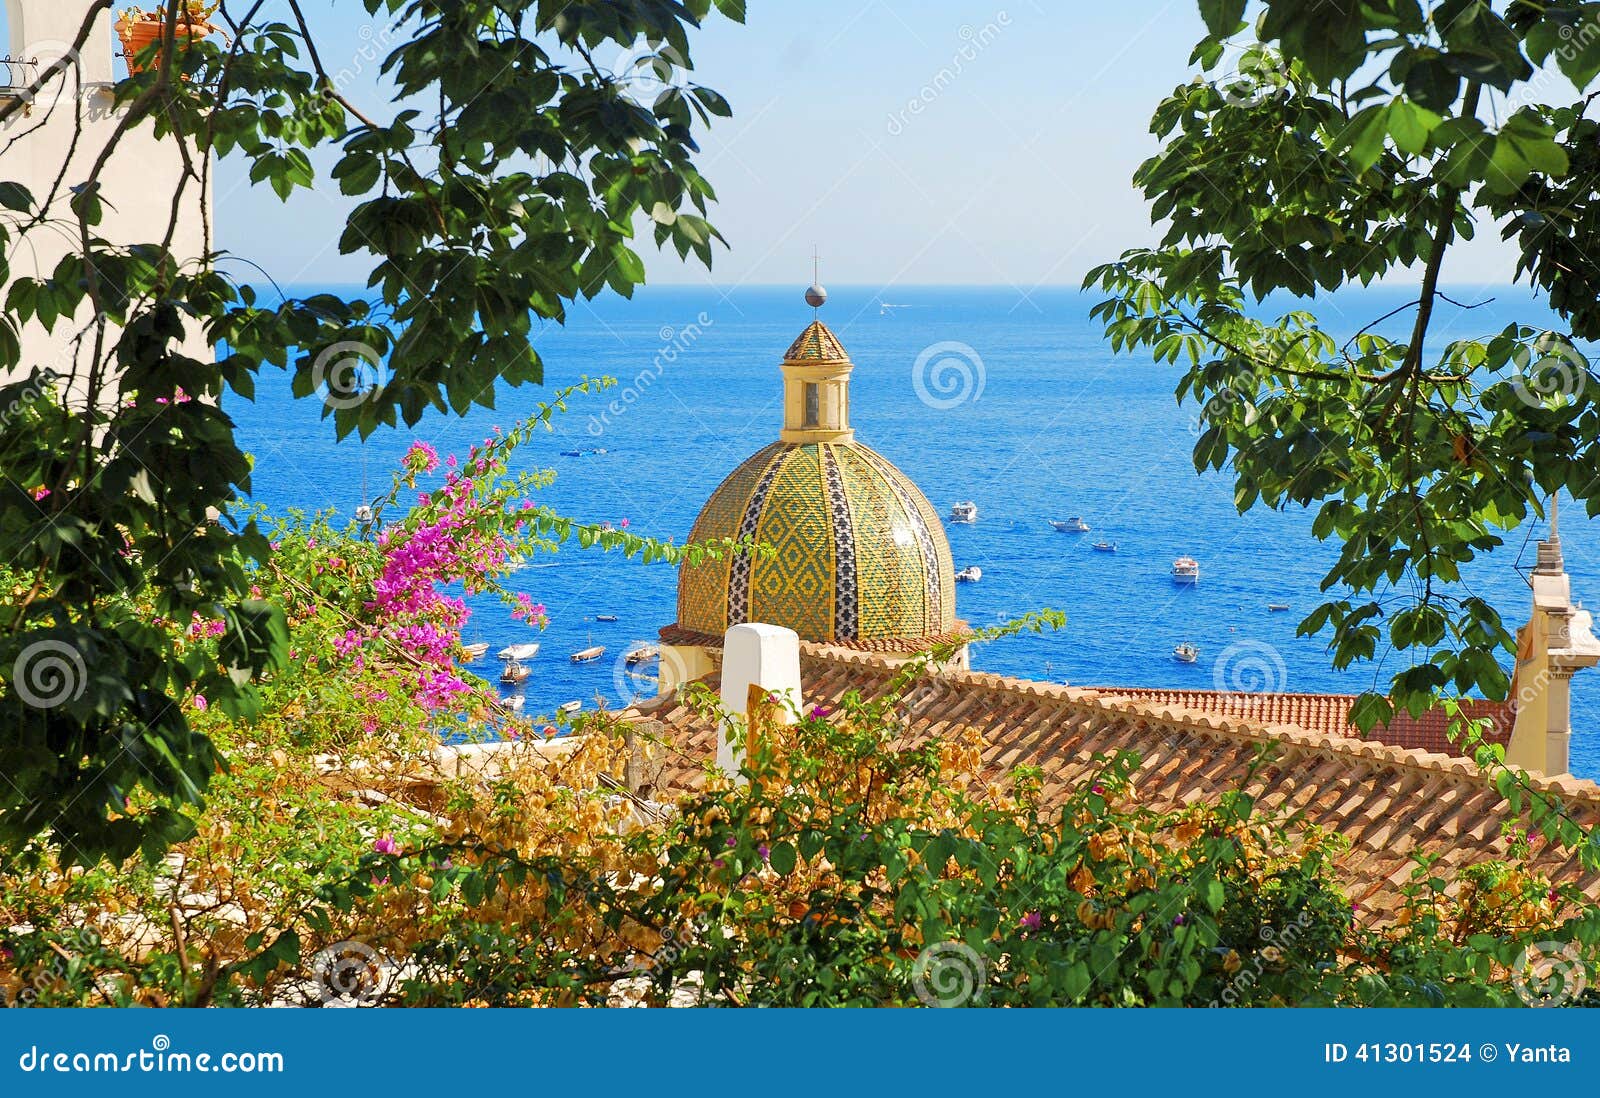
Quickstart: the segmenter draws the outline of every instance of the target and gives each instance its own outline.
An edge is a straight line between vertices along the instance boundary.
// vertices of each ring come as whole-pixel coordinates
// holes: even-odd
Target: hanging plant
[[[168,12],[163,5],[150,9],[132,8],[123,10],[114,25],[122,46],[123,54],[130,74],[136,75],[160,63],[160,53],[150,49],[162,40]],[[178,12],[174,26],[174,41],[182,48],[195,41],[221,30],[209,22],[219,3],[206,4],[199,0],[191,0]]]

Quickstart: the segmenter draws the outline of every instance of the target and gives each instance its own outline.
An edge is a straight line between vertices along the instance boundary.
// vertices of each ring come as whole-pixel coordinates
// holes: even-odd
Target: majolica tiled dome
[[[809,641],[904,642],[866,646],[910,649],[955,631],[952,557],[937,514],[914,484],[881,455],[853,441],[846,443],[772,444],[743,463],[715,490],[692,529],[691,542],[748,537],[775,550],[774,555],[732,554],[681,568],[677,624],[694,633],[720,636],[730,625],[750,621],[787,626]]]
[[[832,331],[815,320],[784,354],[786,424],[779,440],[735,468],[714,492],[691,529],[691,543],[747,539],[772,548],[773,554],[724,552],[720,559],[682,565],[679,579],[677,632],[719,640],[729,625],[756,621],[792,628],[804,639],[891,651],[912,651],[955,634],[955,585],[950,551],[937,513],[913,482],[882,456],[855,441],[848,422],[848,356]]]

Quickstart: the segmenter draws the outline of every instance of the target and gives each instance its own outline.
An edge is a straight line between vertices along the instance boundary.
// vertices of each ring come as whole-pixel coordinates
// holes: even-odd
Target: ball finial
[[[806,289],[804,296],[806,303],[813,308],[820,308],[827,301],[827,293],[824,287],[815,282]]]

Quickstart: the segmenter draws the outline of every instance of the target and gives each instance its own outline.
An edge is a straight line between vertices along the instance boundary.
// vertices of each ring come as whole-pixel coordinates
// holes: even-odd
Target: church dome
[[[911,652],[957,636],[954,572],[950,550],[938,514],[914,483],[883,456],[856,441],[848,420],[850,360],[836,336],[821,321],[813,321],[784,355],[785,425],[779,439],[742,463],[714,491],[691,528],[691,544],[746,540],[773,551],[729,552],[680,566],[676,634],[717,642],[730,625],[757,621],[793,629],[802,639],[893,652]]]

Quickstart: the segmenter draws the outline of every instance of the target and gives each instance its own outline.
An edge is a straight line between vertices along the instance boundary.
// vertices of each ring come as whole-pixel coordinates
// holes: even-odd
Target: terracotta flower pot
[[[141,54],[162,39],[164,22],[152,20],[136,20],[125,18],[116,24],[116,29],[123,46],[123,54],[130,74],[137,74],[152,66],[140,61]],[[174,26],[175,44],[182,48],[191,41],[206,38],[214,28],[208,23],[179,22]],[[152,59],[152,63],[159,63],[159,53]]]

